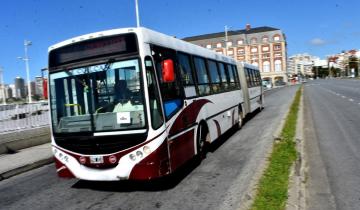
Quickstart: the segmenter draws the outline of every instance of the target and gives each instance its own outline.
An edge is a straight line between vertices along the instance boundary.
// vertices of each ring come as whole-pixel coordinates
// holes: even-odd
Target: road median
[[[295,142],[297,121],[302,90],[300,88],[297,92],[294,100],[287,115],[283,129],[282,129],[279,137],[275,139],[272,151],[269,160],[268,165],[263,174],[258,185],[257,192],[251,209],[256,210],[260,210],[264,209],[269,210],[274,209],[285,209],[288,197],[288,191],[290,170],[297,158],[296,141]]]

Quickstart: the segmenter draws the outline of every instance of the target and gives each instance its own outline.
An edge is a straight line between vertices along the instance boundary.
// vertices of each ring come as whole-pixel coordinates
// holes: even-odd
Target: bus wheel
[[[210,142],[210,135],[205,126],[201,125],[199,128],[198,132],[197,143],[197,155],[200,159],[201,160],[205,158],[206,156],[206,146],[207,142]]]
[[[242,128],[244,119],[243,120],[243,115],[241,111],[239,111],[239,115],[238,119],[237,128],[240,129]]]
[[[262,111],[264,108],[263,99],[262,95],[260,101],[259,111]]]

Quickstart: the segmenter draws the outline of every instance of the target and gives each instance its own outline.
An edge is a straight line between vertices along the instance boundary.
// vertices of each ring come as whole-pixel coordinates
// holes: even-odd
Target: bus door
[[[170,153],[170,161],[171,169],[174,170],[191,158],[194,154],[194,131],[188,129],[189,123],[190,123],[189,116],[191,116],[191,109],[184,105],[184,94],[181,82],[181,76],[178,70],[176,51],[169,49],[152,45],[151,49],[155,64],[161,92],[164,113],[167,124],[169,155]],[[172,66],[173,74],[168,78],[169,71],[167,67]]]

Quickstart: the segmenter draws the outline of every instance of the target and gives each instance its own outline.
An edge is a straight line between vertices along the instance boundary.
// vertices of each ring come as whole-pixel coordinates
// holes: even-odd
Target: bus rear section
[[[264,105],[264,99],[263,92],[262,81],[259,69],[257,66],[254,66],[247,63],[242,62],[238,62],[237,64],[240,77],[240,79],[242,83],[244,98],[244,116],[255,111],[256,110],[262,110],[262,109]]]

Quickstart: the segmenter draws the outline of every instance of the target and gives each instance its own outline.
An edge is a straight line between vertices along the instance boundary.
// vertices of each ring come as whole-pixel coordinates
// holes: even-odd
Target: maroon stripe
[[[169,141],[170,160],[171,170],[173,171],[180,166],[190,159],[195,155],[194,140],[194,129],[191,130]]]
[[[183,130],[192,125],[195,123],[199,113],[201,109],[204,105],[208,103],[212,103],[212,102],[206,99],[202,99],[198,100],[195,100],[184,109],[182,111],[177,117],[175,121],[170,129],[169,134],[170,136],[175,134],[179,132],[177,131]]]
[[[218,138],[221,134],[221,129],[218,121],[217,120],[213,120],[216,126],[217,130],[217,136]]]

